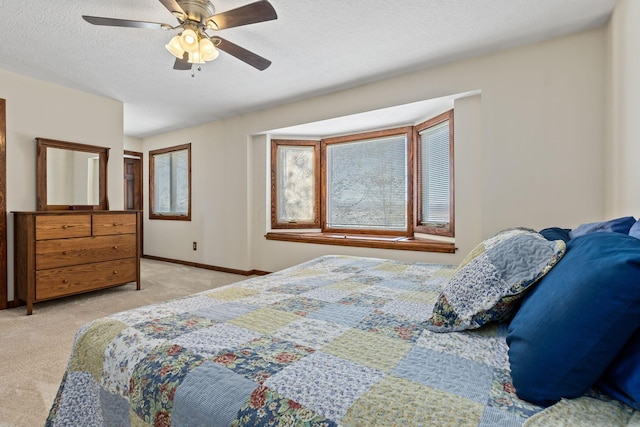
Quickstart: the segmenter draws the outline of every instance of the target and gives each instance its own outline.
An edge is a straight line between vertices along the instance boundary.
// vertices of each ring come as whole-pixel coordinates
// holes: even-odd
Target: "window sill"
[[[187,221],[191,221],[191,216],[189,215],[174,215],[166,214],[168,215],[160,214],[153,214],[149,213],[149,219],[152,220],[170,220]]]
[[[322,244],[344,246],[349,246],[370,248],[404,250],[445,253],[455,253],[456,249],[454,243],[423,239],[419,239],[408,237],[397,237],[366,235],[354,235],[331,233],[308,232],[304,233],[278,232],[271,232],[264,235],[267,240]]]

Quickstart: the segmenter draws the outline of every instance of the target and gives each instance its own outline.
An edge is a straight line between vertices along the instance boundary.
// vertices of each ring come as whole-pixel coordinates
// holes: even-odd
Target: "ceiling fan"
[[[190,70],[193,64],[200,64],[213,60],[219,56],[219,49],[254,67],[259,70],[264,70],[271,65],[271,61],[220,37],[207,34],[208,29],[214,31],[277,19],[277,15],[271,4],[266,0],[260,0],[216,15],[213,4],[208,0],[159,0],[174,16],[179,21],[177,26],[161,23],[82,15],[84,20],[94,25],[168,30],[181,29],[180,33],[172,38],[170,42],[165,46],[176,58],[173,68],[177,70]]]

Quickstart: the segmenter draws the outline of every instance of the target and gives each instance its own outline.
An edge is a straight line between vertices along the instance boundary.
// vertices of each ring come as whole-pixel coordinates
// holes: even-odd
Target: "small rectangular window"
[[[319,209],[319,202],[320,194],[318,181],[320,172],[319,141],[284,141],[272,140],[272,183],[274,183],[272,199],[276,203],[272,203],[272,228],[320,228]]]
[[[190,201],[191,189],[191,144],[150,151],[149,153],[150,163],[150,219],[168,219],[191,220],[191,205]]]
[[[418,194],[419,198],[416,231],[433,234],[453,237],[453,134],[452,130],[453,122],[453,112],[450,111],[417,126],[416,125],[418,161]]]

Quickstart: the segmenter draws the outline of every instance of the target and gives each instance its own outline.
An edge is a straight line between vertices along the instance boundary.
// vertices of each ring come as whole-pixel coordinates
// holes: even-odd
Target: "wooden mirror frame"
[[[107,185],[107,167],[109,152],[109,148],[105,147],[41,138],[36,138],[37,150],[37,162],[36,166],[37,176],[36,188],[37,198],[37,210],[41,211],[54,210],[73,210],[77,209],[108,210]],[[49,205],[47,199],[47,148],[54,148],[93,153],[99,155],[99,205]]]

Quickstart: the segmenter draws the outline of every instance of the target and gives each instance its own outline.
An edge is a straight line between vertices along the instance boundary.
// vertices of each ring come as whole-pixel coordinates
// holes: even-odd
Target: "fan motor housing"
[[[204,21],[209,17],[215,15],[215,10],[213,5],[210,1],[206,0],[176,0],[183,10],[187,15],[187,19],[193,21],[198,22],[204,24]]]

